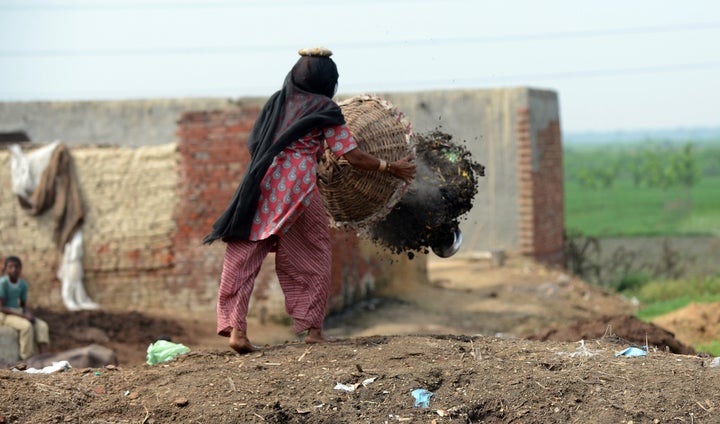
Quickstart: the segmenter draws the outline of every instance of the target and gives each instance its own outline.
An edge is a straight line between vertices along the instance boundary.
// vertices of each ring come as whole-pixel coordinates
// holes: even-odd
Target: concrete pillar
[[[17,330],[9,327],[0,326],[0,362],[12,364],[19,361],[19,343]]]

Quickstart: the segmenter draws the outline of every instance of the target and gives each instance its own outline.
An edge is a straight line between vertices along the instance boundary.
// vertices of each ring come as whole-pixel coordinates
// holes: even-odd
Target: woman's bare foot
[[[322,334],[322,330],[317,328],[310,328],[305,338],[305,343],[310,344],[314,344],[328,342],[335,341],[335,339],[324,337]]]
[[[233,328],[230,335],[229,342],[229,346],[239,354],[245,354],[253,352],[257,349],[253,346],[250,342],[245,332]]]

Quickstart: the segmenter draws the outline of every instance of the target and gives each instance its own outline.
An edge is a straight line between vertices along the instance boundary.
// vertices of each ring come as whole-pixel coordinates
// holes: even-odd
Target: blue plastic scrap
[[[434,394],[424,389],[416,389],[412,391],[412,395],[415,399],[414,407],[419,407],[428,408],[429,406],[430,397]]]
[[[636,347],[630,347],[618,352],[615,353],[615,356],[638,357],[647,355],[646,351]]]

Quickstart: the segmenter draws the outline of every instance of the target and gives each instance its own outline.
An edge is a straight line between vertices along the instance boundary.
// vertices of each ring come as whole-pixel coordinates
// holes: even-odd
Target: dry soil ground
[[[0,423],[168,423],[390,423],[399,422],[444,423],[513,422],[522,423],[720,423],[720,368],[709,367],[713,358],[693,353],[673,354],[667,350],[688,348],[663,329],[631,319],[632,305],[567,275],[521,259],[511,259],[504,268],[496,268],[485,262],[459,259],[431,261],[430,268],[431,284],[406,283],[388,297],[361,305],[341,316],[328,319],[327,333],[340,338],[337,342],[310,346],[297,341],[286,326],[251,324],[252,342],[266,346],[262,351],[241,357],[227,350],[224,339],[215,336],[213,314],[174,316],[105,311],[74,313],[43,311],[52,327],[55,351],[96,343],[114,348],[118,355],[119,365],[100,369],[78,369],[43,375],[0,369]],[[191,352],[159,365],[144,364],[147,345],[163,334],[191,348]],[[648,344],[653,347],[645,357],[614,356],[620,349]],[[411,392],[417,388],[433,392],[427,408],[415,406]],[[335,388],[340,383],[354,390]]]

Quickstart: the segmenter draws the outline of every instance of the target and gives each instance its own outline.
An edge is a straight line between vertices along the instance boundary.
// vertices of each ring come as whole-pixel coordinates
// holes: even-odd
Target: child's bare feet
[[[250,342],[246,335],[246,333],[237,329],[233,328],[230,335],[229,342],[229,346],[239,354],[245,354],[253,352],[257,349],[253,346]]]
[[[305,343],[310,344],[314,344],[334,341],[336,339],[324,337],[322,334],[322,330],[317,328],[310,328],[305,338]]]

